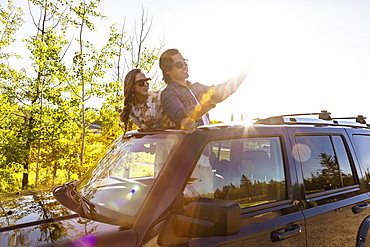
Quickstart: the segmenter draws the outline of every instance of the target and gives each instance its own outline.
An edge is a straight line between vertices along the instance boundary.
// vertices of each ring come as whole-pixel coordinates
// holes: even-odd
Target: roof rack
[[[355,119],[357,123],[366,124],[367,124],[365,120],[367,118],[362,115],[358,115],[357,117],[351,117],[335,118],[332,119]]]
[[[366,123],[365,119],[367,118],[362,115],[358,115],[357,117],[348,117],[332,118],[329,111],[324,110],[319,113],[308,113],[294,114],[282,115],[270,117],[263,119],[257,119],[254,124],[278,125],[287,124],[298,124],[321,125],[344,126],[350,127],[370,128],[370,125]],[[318,115],[318,118],[300,118],[302,117],[297,118],[297,116],[309,116],[311,115]],[[337,121],[340,120],[351,120],[353,118],[356,122],[346,121]]]

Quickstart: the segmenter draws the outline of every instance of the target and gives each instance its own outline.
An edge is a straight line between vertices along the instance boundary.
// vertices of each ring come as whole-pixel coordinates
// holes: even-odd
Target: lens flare
[[[116,209],[114,210],[119,211],[119,209],[125,205],[132,199],[133,195],[139,191],[140,187],[141,186],[135,185],[134,185],[130,191],[126,194],[120,196],[120,195],[111,196],[111,198],[113,197],[117,198],[109,204],[111,208]]]
[[[76,247],[94,247],[96,244],[96,237],[93,235],[89,235],[74,241],[72,245],[71,243],[71,246]]]
[[[296,144],[292,149],[292,154],[295,160],[303,162],[305,162],[310,159],[311,155],[311,151],[310,147],[305,144]]]
[[[181,129],[189,133],[193,132],[196,128],[196,123],[193,119],[189,118],[184,118],[181,123]]]
[[[202,106],[201,105],[197,105],[194,107],[194,111],[195,111],[199,112],[202,108]]]
[[[201,96],[200,103],[203,105],[210,101],[211,97],[214,94],[215,90],[213,85],[208,91],[208,92],[205,93]]]
[[[126,193],[126,197],[125,195],[126,202],[130,200],[132,197],[140,188],[138,185],[134,185],[132,189],[127,195]]]
[[[125,203],[131,199],[134,193],[133,194],[131,190],[129,193],[125,195],[125,200],[126,198]]]

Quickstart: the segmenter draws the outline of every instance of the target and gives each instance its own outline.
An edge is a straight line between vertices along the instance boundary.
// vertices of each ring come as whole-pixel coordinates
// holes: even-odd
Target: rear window
[[[354,138],[358,153],[360,161],[362,168],[366,175],[367,181],[370,181],[370,136],[364,135],[353,135]]]
[[[306,194],[308,194],[330,190],[344,187],[356,184],[353,174],[352,167],[345,144],[341,136],[334,136],[327,135],[323,136],[296,136],[296,145],[294,149],[294,158],[299,161],[300,161],[302,169]]]

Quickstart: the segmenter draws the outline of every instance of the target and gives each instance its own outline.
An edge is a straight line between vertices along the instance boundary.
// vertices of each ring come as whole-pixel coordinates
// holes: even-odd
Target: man
[[[210,124],[208,113],[208,111],[215,107],[217,103],[221,102],[235,92],[247,75],[244,71],[237,76],[228,80],[228,81],[219,85],[206,86],[199,83],[195,83],[193,84],[186,80],[189,76],[187,62],[182,55],[177,49],[169,49],[162,54],[159,61],[159,64],[162,71],[164,80],[167,86],[163,91],[161,95],[161,101],[163,109],[169,117],[176,125],[178,127],[185,130],[193,129],[197,126]]]

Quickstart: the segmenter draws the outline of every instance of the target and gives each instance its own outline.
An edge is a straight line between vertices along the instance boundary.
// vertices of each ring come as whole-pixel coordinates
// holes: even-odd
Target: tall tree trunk
[[[23,165],[24,169],[22,180],[22,190],[24,190],[28,188],[28,177],[29,179],[28,175],[29,167],[28,162],[25,162],[27,163]]]
[[[30,153],[31,146],[30,144],[31,142],[29,138],[27,145],[26,143],[27,157],[25,157],[25,162],[23,166],[24,170],[23,172],[22,183],[22,190],[28,189],[29,181],[29,170],[30,156],[29,158],[31,151]]]
[[[38,139],[37,156],[36,164],[35,179],[35,187],[38,188],[39,172],[40,161],[41,149],[41,143],[40,139]]]
[[[29,184],[29,168],[30,160],[31,148],[31,144],[33,141],[33,137],[32,130],[34,127],[34,118],[32,117],[32,113],[31,111],[31,115],[29,118],[25,118],[26,124],[25,122],[25,127],[27,130],[27,140],[25,144],[26,155],[24,157],[25,161],[24,162],[23,169],[24,167],[22,182],[22,190],[27,189]],[[33,105],[35,102],[35,98],[32,103]]]
[[[83,166],[84,160],[85,143],[86,129],[85,109],[85,100],[86,102],[85,96],[86,98],[85,91],[85,80],[84,69],[83,64],[81,64],[80,71],[81,84],[82,88],[81,91],[82,111],[82,125],[81,123],[82,129],[82,135],[80,155],[80,159],[79,178],[81,177],[82,173]],[[82,36],[85,20],[83,17],[80,29],[80,38],[79,36],[80,42],[80,50],[81,56],[83,53]]]

